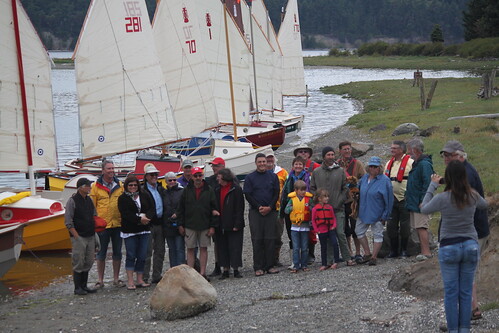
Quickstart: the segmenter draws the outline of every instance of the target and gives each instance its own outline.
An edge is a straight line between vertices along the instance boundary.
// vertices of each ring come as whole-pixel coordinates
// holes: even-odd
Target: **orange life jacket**
[[[326,222],[329,227],[331,225],[334,218],[334,217],[333,213],[331,209],[327,209],[323,207],[324,208],[317,208],[316,211],[317,215],[316,216],[316,221],[317,225],[326,224]],[[322,212],[322,214],[319,214],[319,212]]]

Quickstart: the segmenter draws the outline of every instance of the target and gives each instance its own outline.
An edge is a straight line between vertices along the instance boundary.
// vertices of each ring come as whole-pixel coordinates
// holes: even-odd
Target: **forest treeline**
[[[483,31],[498,29],[486,26],[499,27],[499,23],[481,19],[484,11],[491,12],[492,21],[499,13],[496,0],[303,0],[298,0],[304,46],[321,46],[316,40],[318,34],[348,45],[359,46],[363,43],[375,40],[384,40],[406,42],[428,42],[433,28],[437,24],[441,27],[445,43],[459,43],[466,39],[492,36],[477,36]],[[48,49],[56,47],[73,48],[83,23],[90,0],[21,0],[32,21]],[[280,23],[281,10],[288,0],[264,0],[277,31]],[[150,16],[154,13],[156,0],[146,0]],[[468,11],[467,23],[471,28],[466,29],[463,25],[464,20],[463,11]],[[474,7],[468,10],[468,4]],[[474,34],[473,29],[479,32]]]

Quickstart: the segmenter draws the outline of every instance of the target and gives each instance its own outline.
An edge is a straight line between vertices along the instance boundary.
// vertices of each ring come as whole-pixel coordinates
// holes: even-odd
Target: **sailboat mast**
[[[256,109],[257,121],[259,120],[258,99],[257,79],[256,75],[256,71],[255,50],[254,39],[253,28],[252,7],[252,1],[250,0],[248,4],[249,8],[250,23],[251,45],[252,54],[253,70],[254,81],[255,91],[255,105]]]
[[[224,18],[225,33],[226,41],[227,54],[228,64],[229,82],[231,102],[231,107],[233,123],[233,130],[234,140],[236,141],[238,140],[237,133],[237,124],[235,110],[234,93],[232,73],[231,58],[230,54],[229,39],[228,31],[227,14],[227,7],[226,2],[227,1],[223,0]]]
[[[21,99],[22,105],[23,116],[23,120],[25,135],[25,140],[27,155],[28,169],[29,181],[30,185],[31,195],[36,195],[36,190],[34,178],[33,162],[30,131],[29,122],[26,93],[24,75],[24,71],[22,55],[20,35],[18,19],[17,6],[17,0],[11,0],[12,6],[14,28],[16,44],[18,68],[20,84]]]

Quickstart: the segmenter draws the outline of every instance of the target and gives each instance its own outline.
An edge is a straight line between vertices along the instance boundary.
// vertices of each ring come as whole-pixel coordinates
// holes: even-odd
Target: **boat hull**
[[[64,223],[64,212],[59,212],[54,215],[31,220],[25,223],[25,229],[23,238],[25,243],[22,247],[22,251],[59,251],[71,249],[71,243],[68,231]]]
[[[9,224],[9,226],[2,227],[0,230],[0,278],[4,276],[7,271],[15,265],[19,258],[21,251],[22,244],[23,240],[23,231],[24,225],[20,223],[13,224]]]
[[[0,226],[17,222],[23,223],[25,227],[23,237],[25,243],[22,247],[22,251],[52,251],[67,250],[71,249],[71,244],[68,231],[64,223],[64,219],[65,211],[61,202],[43,198],[39,196],[31,196],[23,198],[16,202],[6,205],[0,206]],[[5,192],[4,195],[9,195]]]

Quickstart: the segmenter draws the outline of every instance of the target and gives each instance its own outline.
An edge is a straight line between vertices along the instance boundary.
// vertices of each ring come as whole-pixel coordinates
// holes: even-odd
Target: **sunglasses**
[[[309,153],[309,151],[307,150],[301,150],[297,151],[297,153]]]
[[[176,179],[169,179],[166,181],[171,182],[175,182],[178,180]]]
[[[149,173],[147,174],[153,177],[158,177],[159,175],[159,173]]]
[[[369,165],[369,168],[378,168],[381,166]]]
[[[138,184],[128,184],[128,187],[138,187]]]
[[[195,178],[202,178],[203,176],[203,174],[197,174],[192,176]]]

